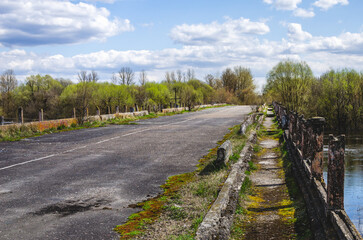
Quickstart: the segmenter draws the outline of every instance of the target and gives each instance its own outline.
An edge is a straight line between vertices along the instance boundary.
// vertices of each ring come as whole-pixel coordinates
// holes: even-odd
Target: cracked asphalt
[[[16,142],[0,142],[0,240],[28,239],[118,239],[118,235],[112,230],[116,225],[124,223],[129,215],[140,210],[127,207],[131,205],[162,193],[160,186],[172,175],[194,171],[199,159],[208,153],[225,134],[229,132],[228,128],[240,123],[251,110],[250,106],[229,106],[231,107],[216,108],[190,113],[139,121],[137,125],[114,125],[101,128],[85,129],[41,136]]]

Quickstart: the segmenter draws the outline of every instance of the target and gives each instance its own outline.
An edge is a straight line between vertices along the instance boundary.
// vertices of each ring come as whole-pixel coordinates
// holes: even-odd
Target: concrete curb
[[[204,218],[197,231],[195,239],[199,240],[228,239],[230,235],[230,230],[233,220],[233,215],[236,209],[236,206],[240,189],[245,178],[245,172],[248,167],[248,162],[251,158],[252,154],[252,145],[257,141],[257,134],[254,130],[250,135],[245,145],[240,154],[238,162],[233,165],[228,177],[223,186],[217,198]],[[258,121],[260,124],[263,119],[263,115]]]

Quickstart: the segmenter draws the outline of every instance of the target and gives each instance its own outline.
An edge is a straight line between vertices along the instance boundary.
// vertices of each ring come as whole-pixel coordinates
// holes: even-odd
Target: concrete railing
[[[316,239],[329,239],[332,233],[330,229],[335,228],[335,234],[341,239],[358,239],[362,240],[362,238],[352,222],[347,215],[344,209],[344,167],[345,135],[340,135],[337,139],[333,135],[329,135],[327,186],[323,179],[323,144],[325,119],[318,117],[306,120],[303,115],[299,115],[294,112],[289,111],[279,103],[273,102],[274,108],[280,126],[285,130],[284,137],[288,147],[289,152],[294,164],[293,170],[301,190],[302,190],[307,206],[307,210],[313,222],[312,227]]]
[[[257,139],[256,131],[252,131],[249,136],[240,154],[238,161],[231,166],[231,170],[219,193],[217,198],[214,202],[197,230],[195,239],[200,240],[208,240],[221,239],[219,240],[229,239],[230,233],[239,193],[244,180],[246,176],[245,172],[248,168],[248,162],[251,158],[253,150],[253,145]],[[220,146],[217,152],[222,152],[221,156],[217,156],[222,160],[217,160],[217,164],[228,160],[229,156],[228,152],[232,151],[232,146],[230,141],[227,141]],[[248,124],[249,125],[258,119],[252,115],[243,121],[242,125]],[[258,120],[258,126],[262,123],[263,119],[262,115]],[[248,119],[253,119],[251,120],[245,121]]]

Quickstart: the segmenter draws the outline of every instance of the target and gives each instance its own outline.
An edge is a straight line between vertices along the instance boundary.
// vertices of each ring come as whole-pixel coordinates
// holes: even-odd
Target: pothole
[[[96,208],[107,207],[102,205],[109,203],[111,201],[104,199],[99,199],[89,198],[91,199],[81,200],[68,200],[47,206],[32,214],[36,215],[40,215],[40,216],[48,214],[57,214],[62,216],[62,217],[78,213],[79,212],[83,212],[91,210]]]

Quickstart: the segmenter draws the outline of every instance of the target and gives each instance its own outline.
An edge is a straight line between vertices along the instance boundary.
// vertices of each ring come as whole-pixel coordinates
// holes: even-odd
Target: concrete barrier
[[[252,154],[252,147],[258,138],[255,130],[250,135],[245,145],[240,154],[239,160],[233,165],[228,177],[219,193],[217,198],[204,218],[197,231],[195,239],[200,240],[213,240],[217,239],[224,240],[228,239],[230,235],[231,226],[233,222],[233,215],[236,209],[238,197],[242,184],[245,178],[245,172],[248,167],[248,162],[251,158]],[[263,117],[258,118],[258,123],[262,123]],[[229,143],[225,144],[229,146]],[[226,147],[225,145],[222,149]]]
[[[230,140],[226,140],[218,149],[217,152],[217,156],[216,163],[219,164],[226,164],[229,160],[230,155],[231,157],[232,151],[232,145]]]

